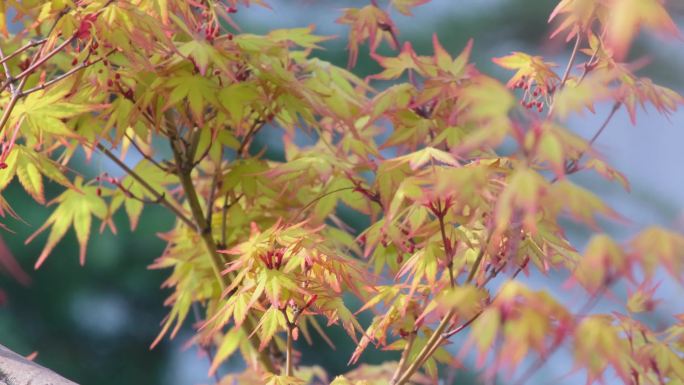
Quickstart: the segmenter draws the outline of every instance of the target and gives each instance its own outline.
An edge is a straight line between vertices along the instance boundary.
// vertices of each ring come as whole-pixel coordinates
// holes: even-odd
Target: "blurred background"
[[[145,208],[137,230],[133,234],[124,215],[117,216],[118,236],[108,232],[91,236],[86,267],[79,267],[77,244],[73,231],[69,233],[39,271],[31,269],[44,244],[45,235],[25,246],[24,241],[47,217],[52,210],[36,205],[15,182],[3,196],[28,223],[7,223],[15,233],[0,233],[10,250],[30,276],[31,284],[22,286],[5,274],[0,276],[0,286],[6,293],[6,301],[0,308],[0,342],[23,355],[38,351],[38,362],[83,385],[146,384],[184,385],[214,383],[207,376],[209,359],[195,348],[184,348],[191,333],[190,325],[173,341],[166,340],[151,352],[149,348],[167,311],[161,304],[169,292],[159,288],[169,271],[148,270],[147,266],[161,253],[164,245],[155,235],[170,229],[173,218],[163,208],[151,206]],[[640,112],[635,127],[622,109],[596,144],[597,149],[633,183],[630,194],[616,185],[579,172],[577,180],[601,194],[611,206],[631,221],[625,225],[605,224],[605,229],[620,238],[653,223],[684,231],[684,110],[666,118],[653,111]],[[475,37],[473,60],[481,70],[505,79],[511,74],[494,67],[490,59],[517,50],[548,56],[561,65],[566,62],[568,53],[562,39],[548,42],[549,28],[545,21],[557,2],[533,0],[435,0],[416,9],[413,18],[393,14],[401,32],[400,40],[411,40],[418,53],[432,55],[431,37],[436,32],[444,46],[453,55],[459,54],[469,37]],[[245,32],[264,33],[272,29],[315,25],[319,34],[339,36],[314,55],[342,66],[347,64],[345,45],[346,28],[333,23],[344,6],[364,6],[368,1],[270,0],[272,11],[255,7],[239,11],[237,20]],[[643,33],[632,50],[634,58],[648,56],[653,62],[639,73],[680,92],[684,92],[684,42],[666,41]],[[345,364],[355,346],[335,327],[330,333],[339,348],[333,352],[322,343],[320,352],[302,346],[305,363],[321,365],[333,376],[350,370]],[[565,376],[572,368],[572,355],[561,350],[530,382],[538,384],[576,381],[576,377]],[[564,277],[527,277],[528,284],[553,290],[572,308],[577,309],[576,299],[584,294],[580,291],[559,289]],[[571,122],[572,129],[585,137],[590,137],[609,113],[610,105],[599,105],[595,114],[588,114]],[[676,293],[683,289],[665,279],[659,290],[667,314],[684,311],[684,303]],[[368,52],[362,49],[355,73],[363,77],[378,71],[378,67],[363,54]],[[580,248],[587,238],[587,230],[567,224],[569,234]],[[105,171],[116,174],[117,170],[104,160],[95,160],[89,166],[93,175]],[[388,358],[387,353],[370,350],[362,356],[362,362],[377,363]],[[270,156],[279,157],[278,138],[266,133],[258,139],[269,142]],[[457,376],[458,383],[478,383],[475,373],[465,370]],[[669,5],[681,26],[684,14],[684,5],[671,1]],[[615,301],[610,299],[597,304],[596,311],[609,311]],[[221,369],[225,372],[240,366],[240,362],[230,362]],[[47,197],[55,196],[61,190],[48,185]],[[657,314],[647,322],[670,322]],[[619,298],[622,289],[618,286],[615,290]],[[385,46],[380,53],[389,54]],[[456,339],[453,350],[460,345]]]

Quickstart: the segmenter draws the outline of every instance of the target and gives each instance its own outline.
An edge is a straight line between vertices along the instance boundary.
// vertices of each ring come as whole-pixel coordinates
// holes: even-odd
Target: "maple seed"
[[[74,58],[71,63],[72,66],[77,64],[78,63],[78,59],[76,58]]]
[[[0,162],[0,169],[6,169],[8,167],[7,163],[3,162]]]
[[[230,14],[234,14],[238,12],[236,11],[238,11],[236,7],[228,7],[227,12]]]

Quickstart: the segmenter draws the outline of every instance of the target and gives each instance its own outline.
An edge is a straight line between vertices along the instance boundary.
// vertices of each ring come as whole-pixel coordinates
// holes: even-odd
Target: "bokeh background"
[[[191,332],[190,323],[174,341],[165,341],[151,352],[148,348],[166,311],[162,304],[169,292],[159,288],[169,271],[148,270],[147,266],[162,252],[163,244],[155,235],[170,229],[173,217],[160,207],[146,206],[136,232],[131,232],[124,214],[117,217],[118,236],[106,231],[91,238],[86,266],[79,267],[74,233],[70,232],[39,271],[33,271],[32,266],[41,250],[45,235],[25,246],[24,241],[47,217],[52,210],[36,205],[15,182],[3,195],[27,223],[7,222],[15,233],[1,232],[2,237],[31,278],[30,286],[22,286],[5,274],[0,276],[0,287],[7,293],[7,300],[0,308],[0,343],[22,354],[38,351],[38,362],[84,385],[145,384],[185,385],[214,383],[207,375],[209,359],[195,348],[185,348]],[[595,145],[632,183],[632,191],[627,193],[618,186],[581,173],[573,177],[601,194],[610,205],[630,220],[627,224],[604,223],[604,228],[618,237],[624,237],[647,225],[658,224],[684,231],[684,110],[667,119],[651,110],[639,113],[637,125],[633,126],[622,109]],[[447,50],[454,55],[460,52],[470,36],[475,38],[473,60],[480,69],[503,79],[510,74],[494,66],[489,58],[519,50],[551,57],[558,63],[566,63],[568,53],[562,40],[547,41],[550,29],[545,21],[557,2],[541,0],[435,0],[417,9],[413,18],[393,14],[401,31],[400,40],[410,40],[419,53],[432,54],[431,39],[435,32]],[[298,27],[315,24],[318,34],[339,36],[314,55],[343,66],[348,62],[344,39],[347,30],[334,22],[343,6],[364,6],[368,1],[271,0],[272,10],[249,8],[238,12],[237,20],[245,32],[264,33],[271,29]],[[684,93],[684,42],[666,41],[643,33],[633,48],[632,58],[648,56],[653,62],[639,73]],[[321,365],[332,375],[350,370],[345,364],[355,346],[335,327],[329,332],[338,344],[334,352],[321,343],[319,352],[303,346],[305,363]],[[530,383],[574,382],[574,377],[564,376],[572,367],[572,355],[561,350]],[[659,290],[665,311],[645,320],[652,323],[667,322],[667,314],[684,311],[684,302],[681,298],[682,287],[665,280]],[[561,296],[572,307],[583,292],[560,289],[564,277],[533,277],[525,278],[531,286],[545,287]],[[609,105],[599,105],[595,114],[587,114],[571,122],[572,129],[589,138],[611,109]],[[268,144],[268,156],[281,157],[277,130],[266,130],[258,139],[256,146]],[[104,159],[96,159],[83,168],[92,175],[105,171],[115,174],[119,171]],[[379,68],[362,54],[354,73],[363,76],[376,72]],[[671,0],[668,4],[681,27],[684,17],[684,2]],[[568,223],[569,234],[581,247],[589,233]],[[388,358],[386,353],[371,350],[363,355],[363,362],[378,363]],[[465,370],[456,377],[459,384],[478,383],[476,372]],[[609,299],[596,305],[596,311],[609,311],[616,301]],[[239,368],[242,364],[236,360],[223,366],[223,372]],[[48,185],[47,196],[55,196],[60,189]],[[615,290],[617,299],[623,290],[619,285]],[[129,155],[128,162],[138,161]]]

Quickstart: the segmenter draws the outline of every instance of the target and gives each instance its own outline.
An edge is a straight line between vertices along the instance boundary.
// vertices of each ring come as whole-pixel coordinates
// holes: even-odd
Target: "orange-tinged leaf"
[[[422,67],[426,64],[426,58],[417,56],[414,50],[411,43],[407,41],[404,44],[401,51],[397,57],[385,57],[375,54],[371,55],[384,69],[381,73],[370,76],[376,79],[391,80],[400,77],[404,72],[413,70],[421,74],[423,71]]]
[[[679,30],[665,8],[661,0],[612,0],[610,6],[610,10],[606,24],[607,29],[606,40],[607,44],[613,51],[617,60],[621,60],[625,57],[632,42],[641,28],[646,27],[667,35],[681,37]]]
[[[358,55],[358,46],[368,40],[370,40],[370,52],[374,53],[377,49],[383,40],[387,41],[393,48],[397,48],[397,43],[392,32],[397,33],[396,27],[387,13],[378,7],[371,5],[367,5],[361,9],[351,8],[344,9],[344,13],[341,17],[337,19],[337,23],[349,25],[350,29],[348,40],[349,57],[348,66],[353,67],[356,63]]]

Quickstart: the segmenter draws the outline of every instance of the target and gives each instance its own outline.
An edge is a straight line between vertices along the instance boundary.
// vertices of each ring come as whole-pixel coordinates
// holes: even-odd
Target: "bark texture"
[[[79,385],[66,379],[49,369],[43,367],[10,350],[4,346],[0,344],[0,385]]]

